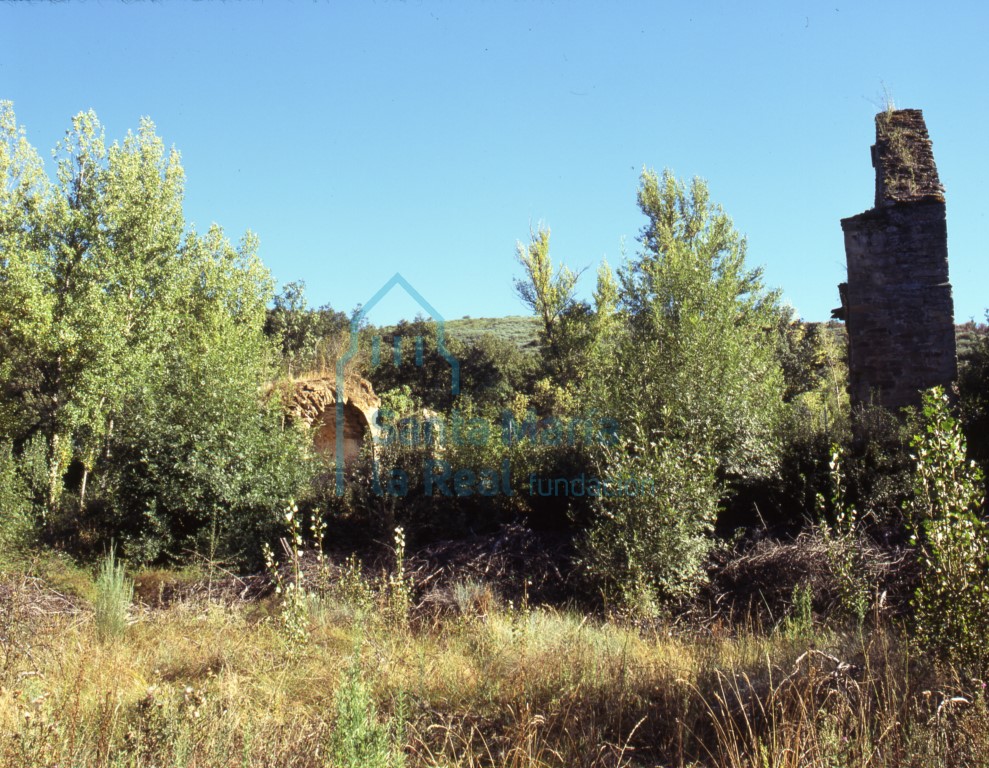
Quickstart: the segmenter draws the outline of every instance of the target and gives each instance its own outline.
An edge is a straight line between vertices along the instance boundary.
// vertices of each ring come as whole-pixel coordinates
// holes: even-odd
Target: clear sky
[[[329,2],[325,3],[134,3],[90,2],[0,4],[0,98],[12,100],[29,138],[46,158],[79,110],[95,109],[112,141],[150,115],[165,143],[179,148],[187,175],[186,216],[202,230],[215,220],[236,240],[247,228],[259,233],[263,258],[280,283],[304,279],[311,304],[350,311],[398,270],[446,317],[525,314],[512,289],[515,243],[541,222],[551,227],[553,257],[588,271],[581,284],[589,295],[597,262],[635,253],[643,220],[634,198],[643,167],[702,177],[749,241],[749,259],[807,320],[827,320],[845,271],[840,219],[871,207],[875,185],[868,152],[885,85],[898,106],[924,109],[948,203],[949,250],[957,320],[983,319],[989,300],[987,89],[989,8],[985,3],[875,2],[671,3],[663,2]],[[416,312],[407,302],[383,303],[375,323]]]

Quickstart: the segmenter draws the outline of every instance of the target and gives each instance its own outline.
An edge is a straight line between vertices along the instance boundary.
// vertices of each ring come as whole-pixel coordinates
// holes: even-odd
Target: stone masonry
[[[840,284],[841,306],[833,315],[846,322],[848,338],[849,390],[853,404],[874,403],[893,409],[920,403],[920,391],[938,385],[948,387],[957,375],[952,292],[949,284],[945,201],[922,112],[918,110],[890,110],[876,115],[876,143],[872,148],[872,163],[876,170],[875,207],[842,221],[847,263],[847,283]]]

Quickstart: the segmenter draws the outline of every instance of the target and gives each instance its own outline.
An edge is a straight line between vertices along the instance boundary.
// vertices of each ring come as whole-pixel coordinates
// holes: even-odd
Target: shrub
[[[401,712],[390,721],[379,719],[377,707],[369,685],[363,678],[358,658],[356,654],[336,695],[336,715],[335,726],[330,745],[330,764],[342,768],[402,768],[405,764],[405,758],[400,745],[400,732],[404,727],[404,719]]]
[[[847,481],[847,498],[859,511],[861,520],[868,523],[875,533],[885,537],[898,537],[904,529],[904,510],[910,505],[914,490],[914,462],[911,456],[910,437],[916,430],[916,413],[907,410],[905,419],[879,406],[857,406],[852,415],[852,438],[843,455]]]
[[[783,627],[784,636],[792,639],[803,640],[808,640],[813,637],[814,629],[813,602],[813,588],[806,583],[801,583],[794,586],[791,601],[790,614],[785,620]]]
[[[923,573],[915,597],[917,640],[923,648],[948,661],[984,666],[989,659],[986,639],[989,635],[989,523],[982,517],[984,502],[981,470],[966,457],[966,443],[943,390],[937,388],[925,394],[923,402],[924,431],[916,435],[911,443],[916,461],[916,495],[911,507],[912,541],[917,547]]]
[[[719,488],[715,480],[713,462],[687,453],[679,444],[661,441],[638,445],[617,445],[607,465],[605,482],[613,484],[612,491],[604,491],[597,499],[597,514],[584,543],[583,562],[593,580],[605,596],[647,612],[653,612],[664,602],[690,594],[700,583],[703,563],[713,544],[711,534],[718,509]]]

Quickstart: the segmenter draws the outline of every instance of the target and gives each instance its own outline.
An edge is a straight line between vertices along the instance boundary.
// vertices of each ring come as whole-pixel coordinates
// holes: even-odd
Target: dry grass
[[[972,766],[989,764],[989,739],[983,683],[914,659],[897,629],[887,626],[862,633],[818,631],[810,640],[752,631],[693,632],[602,621],[560,611],[510,609],[472,585],[471,609],[430,622],[395,623],[377,599],[356,607],[339,596],[314,599],[308,642],[299,648],[280,631],[273,602],[222,603],[195,597],[155,609],[137,606],[122,637],[101,643],[87,602],[62,599],[37,579],[7,574],[0,586],[0,764],[7,766],[362,766],[488,766],[594,768],[625,766]],[[345,721],[341,702],[349,702],[347,728],[367,757],[341,759],[340,734]]]

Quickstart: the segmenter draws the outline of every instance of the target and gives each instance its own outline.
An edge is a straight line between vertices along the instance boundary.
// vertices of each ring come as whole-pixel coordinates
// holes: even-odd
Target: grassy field
[[[127,595],[67,563],[46,558],[7,569],[0,582],[0,763],[11,768],[45,766],[447,766],[577,767],[724,766],[839,768],[845,766],[983,766],[989,764],[989,728],[983,683],[916,658],[895,623],[874,616],[875,625],[831,630],[799,611],[773,626],[725,626],[714,620],[691,626],[591,617],[564,610],[503,604],[484,584],[459,584],[425,606],[413,607],[396,573],[369,580],[354,571],[300,593],[305,599],[290,606],[285,594],[243,598],[245,583],[220,574],[149,572],[137,574],[140,600],[128,605]],[[126,626],[108,630],[115,594],[125,609]]]

